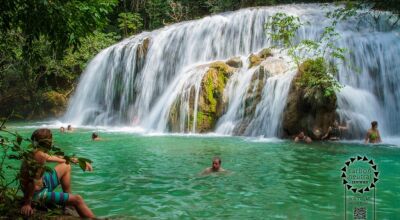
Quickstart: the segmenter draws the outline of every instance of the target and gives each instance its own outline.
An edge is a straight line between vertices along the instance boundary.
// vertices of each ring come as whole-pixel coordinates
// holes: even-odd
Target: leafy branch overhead
[[[131,13],[123,12],[125,13],[120,13],[118,16],[118,21],[119,25],[118,26],[123,33],[124,33],[125,37],[136,33],[142,29],[143,25],[143,21],[139,13]]]
[[[303,73],[300,85],[310,92],[305,94],[310,97],[310,94],[317,94],[319,95],[321,90],[324,97],[330,97],[340,90],[341,86],[334,76],[337,71],[337,61],[345,62],[345,54],[348,50],[339,47],[335,44],[340,37],[335,28],[337,22],[332,22],[331,26],[324,27],[320,36],[316,39],[304,39],[300,41],[294,41],[300,28],[304,27],[308,23],[303,23],[298,17],[285,14],[286,13],[275,13],[265,25],[266,32],[272,41],[272,43],[276,43],[286,49],[288,54],[293,60],[297,66],[298,70]],[[316,100],[321,100],[320,97],[315,97]],[[304,68],[304,66],[309,67],[311,68]]]

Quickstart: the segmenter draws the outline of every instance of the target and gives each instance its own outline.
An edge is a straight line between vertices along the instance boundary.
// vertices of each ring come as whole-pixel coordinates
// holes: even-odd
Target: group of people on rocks
[[[341,126],[337,120],[335,120],[332,126],[329,127],[327,132],[319,139],[324,140],[337,141],[341,139],[341,135],[344,130],[348,130],[348,126]],[[364,140],[365,143],[371,143],[373,144],[382,142],[381,137],[378,128],[378,122],[376,121],[372,121],[371,123],[371,127],[367,132],[366,136]],[[294,137],[294,141],[297,142],[312,143],[313,139],[309,136],[305,135],[304,131],[301,131]],[[316,133],[320,134],[320,130],[317,130]]]

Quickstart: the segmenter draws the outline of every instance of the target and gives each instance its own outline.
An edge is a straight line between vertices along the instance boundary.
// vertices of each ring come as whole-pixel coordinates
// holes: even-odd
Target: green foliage
[[[25,58],[29,57],[32,44],[43,37],[50,43],[51,49],[55,51],[57,55],[62,56],[63,51],[71,45],[75,47],[80,46],[80,39],[95,30],[104,26],[107,22],[106,16],[113,8],[116,4],[118,0],[76,0],[72,1],[52,0],[17,0],[0,6],[0,28],[3,33],[11,30],[20,29],[24,40],[24,48]]]
[[[294,46],[292,40],[295,35],[297,31],[302,25],[299,18],[295,16],[290,16],[284,13],[276,13],[275,15],[271,17],[269,21],[267,23],[266,22],[264,27],[269,35],[270,35],[272,40],[275,41],[282,42],[284,47],[290,47]]]
[[[221,12],[235,10],[239,4],[239,1],[223,0],[209,0],[205,1],[206,5],[210,8],[210,12],[213,13],[219,13]]]
[[[303,88],[305,92],[304,97],[312,100],[317,102],[324,103],[324,98],[329,98],[334,96],[335,92],[339,91],[342,87],[332,74],[329,73],[329,67],[323,57],[319,57],[314,59],[308,59],[300,65],[299,70],[301,74],[299,80],[297,81],[299,86]]]
[[[334,43],[339,38],[339,34],[335,30],[335,26],[337,23],[335,22],[330,26],[325,27],[323,32],[318,40],[305,39],[298,43],[294,43],[293,40],[299,28],[303,25],[298,17],[290,16],[283,13],[276,13],[265,26],[267,33],[271,34],[271,38],[275,41],[281,42],[288,50],[288,53],[292,58],[296,64],[301,75],[299,85],[305,89],[305,98],[309,98],[311,97],[315,100],[323,100],[323,97],[331,97],[335,95],[335,92],[339,91],[341,87],[340,83],[334,78],[334,75],[337,71],[337,64],[325,60],[325,57],[331,58],[337,60],[345,61],[345,55],[346,49],[337,47]]]
[[[143,21],[139,14],[137,13],[120,13],[119,16],[118,21],[119,25],[118,26],[122,32],[123,32],[125,37],[136,33],[141,30],[141,29],[143,26]]]
[[[170,5],[169,7],[168,1],[162,0],[147,0],[146,3],[145,10],[149,18],[149,22],[148,26],[151,30],[152,29],[158,28],[163,26],[168,22],[170,10]]]
[[[66,55],[62,61],[62,65],[67,72],[70,73],[74,72],[78,75],[86,66],[88,61],[91,59],[99,52],[103,49],[117,42],[120,37],[115,33],[111,32],[109,33],[105,33],[96,31],[91,34],[81,40],[81,46],[76,50],[70,48],[66,51]],[[73,71],[78,67],[78,71]]]

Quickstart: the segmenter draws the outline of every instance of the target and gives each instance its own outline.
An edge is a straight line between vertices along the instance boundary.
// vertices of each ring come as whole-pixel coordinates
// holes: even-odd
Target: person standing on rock
[[[349,128],[346,126],[340,126],[337,120],[335,120],[332,126],[329,127],[327,133],[320,139],[325,140],[327,139],[332,141],[336,141],[341,139],[341,131],[346,130]]]

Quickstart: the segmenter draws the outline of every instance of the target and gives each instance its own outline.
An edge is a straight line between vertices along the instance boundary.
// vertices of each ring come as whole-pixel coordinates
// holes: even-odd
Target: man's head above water
[[[218,171],[220,169],[221,165],[222,162],[220,157],[214,157],[212,161],[212,167],[213,171]]]

